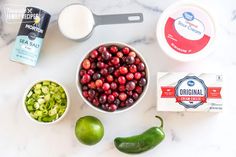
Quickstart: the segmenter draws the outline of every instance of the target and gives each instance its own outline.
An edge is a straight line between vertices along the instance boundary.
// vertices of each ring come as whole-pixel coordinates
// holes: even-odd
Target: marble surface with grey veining
[[[164,118],[164,130],[166,134],[166,139],[156,148],[143,154],[136,156],[151,157],[171,157],[175,156],[182,157],[236,157],[235,143],[236,137],[236,106],[235,102],[236,76],[236,53],[235,49],[236,41],[236,0],[197,0],[201,3],[204,2],[208,8],[212,10],[217,21],[217,44],[214,51],[210,56],[203,60],[189,63],[179,63],[169,58],[163,53],[158,44],[156,38],[156,24],[162,12],[171,4],[176,0],[58,0],[42,0],[38,1],[34,0],[0,0],[0,157],[87,157],[91,156],[110,157],[124,157],[129,155],[123,154],[117,151],[113,144],[113,139],[117,136],[128,136],[140,133],[151,126],[159,125],[159,122],[153,116],[157,114]],[[76,69],[83,56],[92,48],[101,43],[111,41],[118,41],[127,43],[135,47],[145,58],[150,69],[150,87],[142,101],[133,109],[125,113],[108,115],[99,113],[88,106],[84,104],[76,89],[75,82]],[[156,73],[159,71],[217,72],[219,71],[224,73],[224,111],[218,114],[206,113],[157,113],[156,108]],[[9,4],[27,6],[36,6],[49,12],[53,16],[46,35],[43,48],[37,66],[33,67],[23,65],[9,61],[9,56],[14,44],[15,37],[18,31],[19,23],[6,23],[3,15],[4,11],[4,6]],[[29,120],[25,114],[22,107],[22,97],[25,90],[31,82],[41,79],[47,79],[52,78],[64,83],[70,93],[71,103],[71,107],[66,117],[58,124],[47,126],[38,125]],[[95,14],[111,14],[135,12],[142,12],[144,15],[144,22],[140,24],[108,25],[104,26],[100,26],[96,28],[91,38],[83,42],[75,42],[67,39],[62,36],[58,29],[57,20],[60,10],[71,3],[81,3],[90,8]],[[74,134],[74,128],[76,120],[80,117],[86,115],[92,115],[97,117],[103,122],[105,129],[105,135],[102,141],[98,144],[94,146],[86,146],[79,143]]]

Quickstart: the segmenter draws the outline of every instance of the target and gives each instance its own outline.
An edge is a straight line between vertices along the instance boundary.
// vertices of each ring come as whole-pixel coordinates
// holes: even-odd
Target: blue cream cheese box
[[[193,111],[214,112],[218,112],[223,110],[223,103],[222,96],[223,88],[222,90],[223,79],[223,75],[219,73],[196,73],[174,72],[159,72],[157,75],[157,111],[177,111],[175,112],[183,111]]]

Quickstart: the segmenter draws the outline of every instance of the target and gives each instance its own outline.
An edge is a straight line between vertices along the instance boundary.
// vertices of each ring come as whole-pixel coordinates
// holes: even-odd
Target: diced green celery
[[[28,105],[27,108],[28,111],[33,111],[34,110],[33,106]]]
[[[49,101],[50,99],[50,94],[48,94],[44,97],[45,101]]]
[[[45,94],[49,93],[49,88],[47,86],[43,86],[42,88],[42,92]]]
[[[41,98],[39,100],[38,98],[38,103],[41,104],[45,103],[45,100]]]
[[[35,89],[39,89],[43,86],[39,83],[35,85]]]
[[[35,113],[38,117],[42,117],[43,116],[43,112],[39,110],[36,110]]]
[[[41,104],[39,108],[40,111],[41,109],[41,111],[46,109],[46,105],[42,104]]]
[[[31,96],[33,93],[31,90],[27,95],[28,98],[31,97]]]
[[[41,94],[41,90],[39,89],[35,89],[34,92],[35,94],[40,95]]]
[[[27,105],[33,105],[35,101],[33,98],[29,98],[27,101]]]
[[[58,111],[54,108],[50,110],[49,109],[48,115],[49,113],[49,116],[55,115],[57,112]]]
[[[35,104],[34,102],[34,107],[35,109],[39,109],[40,105],[37,101]]]
[[[50,85],[50,81],[43,81],[43,85],[46,86]]]
[[[51,85],[57,87],[58,85],[53,82],[51,82]]]

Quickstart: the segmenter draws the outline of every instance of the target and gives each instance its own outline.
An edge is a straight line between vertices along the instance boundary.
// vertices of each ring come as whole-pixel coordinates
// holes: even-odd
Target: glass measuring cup
[[[58,20],[58,25],[61,32],[64,36],[70,39],[81,41],[88,39],[92,34],[93,31],[96,26],[101,25],[117,24],[128,23],[138,23],[143,22],[143,14],[141,13],[118,14],[108,15],[98,15],[94,14],[91,10],[83,5],[79,4],[71,4],[63,9],[60,14]]]

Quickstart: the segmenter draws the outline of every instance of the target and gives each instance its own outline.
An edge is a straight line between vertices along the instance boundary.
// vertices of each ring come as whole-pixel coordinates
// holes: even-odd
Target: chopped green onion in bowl
[[[24,100],[24,104],[30,116],[34,119],[39,122],[46,123],[51,123],[56,121],[63,116],[66,110],[67,110],[68,104],[68,95],[62,86],[57,83],[53,81],[45,80],[46,81],[41,81],[33,85],[26,95]]]

